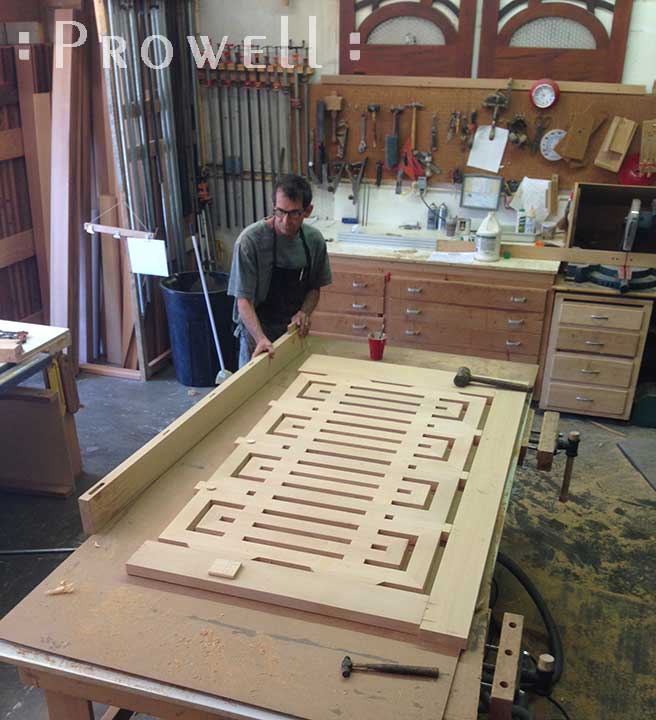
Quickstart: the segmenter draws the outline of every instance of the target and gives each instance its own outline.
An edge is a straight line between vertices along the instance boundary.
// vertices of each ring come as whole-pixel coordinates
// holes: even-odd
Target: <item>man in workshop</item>
[[[239,366],[243,366],[251,359],[266,352],[273,356],[273,342],[285,333],[290,322],[297,325],[301,336],[307,335],[310,329],[312,313],[318,304],[321,288],[333,282],[324,238],[318,230],[302,223],[313,210],[311,185],[303,178],[296,175],[286,175],[279,178],[274,187],[272,199],[273,215],[257,222],[244,229],[235,243],[228,293],[236,298],[232,316],[237,326],[236,334],[240,337]]]

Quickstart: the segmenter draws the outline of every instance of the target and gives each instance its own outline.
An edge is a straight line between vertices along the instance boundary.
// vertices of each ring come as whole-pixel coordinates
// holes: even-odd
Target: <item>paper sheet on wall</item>
[[[133,238],[129,237],[127,239],[131,270],[135,274],[154,275],[159,276],[168,277],[169,273],[166,252],[165,242],[162,240],[138,238]]]
[[[550,180],[536,179],[524,177],[521,182],[509,206],[517,211],[523,209],[527,211],[534,207],[536,215],[536,223],[540,226],[550,214],[548,204]]]
[[[474,167],[497,173],[499,170],[508,139],[509,132],[506,128],[495,128],[495,136],[493,140],[489,140],[489,135],[491,126],[479,126],[475,134],[474,139],[467,163],[469,167]]]

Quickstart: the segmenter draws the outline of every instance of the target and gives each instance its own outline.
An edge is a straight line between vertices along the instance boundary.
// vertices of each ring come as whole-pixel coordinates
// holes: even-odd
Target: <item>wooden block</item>
[[[637,127],[637,123],[627,118],[615,116],[611,122],[610,126],[594,163],[597,166],[612,172],[618,172],[634,137]]]
[[[523,627],[523,616],[511,613],[505,613],[504,615],[496,662],[493,684],[490,696],[490,703],[489,714],[490,720],[511,720],[513,702],[518,686],[519,661],[521,657],[521,646]]]
[[[548,195],[548,209],[550,215],[556,215],[558,211],[559,178],[559,174],[552,174],[549,186]]]
[[[527,417],[523,436],[518,459],[518,465],[522,467],[525,458],[530,440],[534,417],[534,410],[530,409]]]
[[[584,112],[573,114],[566,135],[557,146],[556,150],[564,158],[575,161],[583,162],[591,136],[599,128],[606,118],[606,114],[601,110],[594,111],[592,108]]]
[[[0,339],[0,362],[15,363],[19,362],[23,354],[23,346],[20,341],[8,339]]]
[[[558,430],[560,414],[557,412],[548,411],[544,413],[543,420],[540,432],[540,438],[538,446],[537,459],[538,470],[550,470],[552,466],[554,454],[558,437]]]
[[[230,560],[226,559],[215,559],[208,572],[209,576],[216,577],[234,579],[242,565],[241,561]]]
[[[642,132],[639,167],[640,172],[649,176],[656,171],[656,119],[652,120],[643,121],[642,126]]]

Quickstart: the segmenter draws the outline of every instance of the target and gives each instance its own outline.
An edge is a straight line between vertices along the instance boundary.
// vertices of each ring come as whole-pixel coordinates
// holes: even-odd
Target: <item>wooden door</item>
[[[476,0],[421,0],[417,2],[387,2],[383,4],[382,0],[340,0],[340,74],[470,77],[473,51]]]
[[[483,9],[480,54],[478,70],[478,77],[509,77],[538,78],[549,77],[560,80],[621,83],[633,0],[617,0],[613,3],[602,0],[585,0],[585,2],[532,0],[484,0]]]

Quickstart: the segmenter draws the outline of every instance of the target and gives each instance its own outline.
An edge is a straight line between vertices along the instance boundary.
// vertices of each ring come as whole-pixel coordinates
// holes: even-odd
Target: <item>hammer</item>
[[[436,667],[427,667],[392,664],[361,664],[353,663],[349,656],[345,656],[342,661],[341,666],[342,677],[349,678],[352,672],[359,671],[376,672],[390,674],[410,676],[418,676],[438,679],[440,670]]]
[[[425,108],[423,104],[416,102],[406,105],[407,108],[412,109],[412,115],[411,138],[411,150],[416,150],[416,137],[417,115],[417,110]]]
[[[377,147],[377,114],[380,109],[380,104],[368,104],[368,111],[371,113],[373,122],[373,148],[376,149]]]
[[[527,383],[515,382],[482,376],[473,375],[468,367],[460,367],[455,376],[453,382],[458,387],[465,387],[471,383],[475,382],[506,390],[514,390],[524,392],[529,392],[533,386]]]

